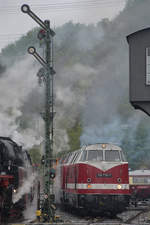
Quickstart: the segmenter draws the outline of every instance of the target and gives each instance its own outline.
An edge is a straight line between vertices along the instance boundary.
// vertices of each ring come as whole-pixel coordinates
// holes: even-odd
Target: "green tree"
[[[70,152],[71,151],[72,151],[76,150],[80,148],[80,137],[82,133],[82,128],[81,124],[79,120],[77,120],[73,127],[67,130],[68,135],[69,139]]]
[[[38,146],[34,146],[34,147],[30,149],[29,153],[33,164],[41,164],[41,155],[40,150]]]

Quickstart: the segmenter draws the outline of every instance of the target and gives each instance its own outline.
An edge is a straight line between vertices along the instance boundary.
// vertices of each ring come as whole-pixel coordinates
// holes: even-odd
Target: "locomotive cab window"
[[[91,150],[85,151],[85,149],[82,153],[80,160],[80,161],[84,161],[82,162],[87,161],[102,161],[103,159],[103,151],[97,150]]]
[[[74,159],[70,162],[72,163],[76,163],[77,162],[79,157],[81,153],[81,152],[78,151],[73,158]]]
[[[121,160],[124,162],[126,162],[127,161],[125,156],[121,150],[120,152],[121,156]]]
[[[82,162],[86,161],[87,155],[87,151],[85,150],[83,151],[82,151],[80,160],[78,161],[84,161]]]
[[[103,151],[93,150],[89,150],[88,153],[88,161],[102,161],[103,159]]]
[[[76,160],[79,153],[77,152],[76,152],[73,157],[70,163],[74,163]]]
[[[70,154],[68,159],[67,163],[71,163],[72,159],[73,160],[75,153],[74,152]]]
[[[108,162],[119,162],[120,161],[120,157],[119,152],[118,150],[106,150],[105,153],[105,160]]]

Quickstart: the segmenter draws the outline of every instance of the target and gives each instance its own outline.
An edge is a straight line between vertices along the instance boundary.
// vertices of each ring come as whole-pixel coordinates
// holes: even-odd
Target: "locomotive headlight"
[[[106,144],[102,144],[102,147],[103,149],[106,148]]]
[[[15,189],[13,189],[13,192],[16,193],[18,191]]]
[[[117,189],[121,189],[122,187],[119,183],[117,186]]]

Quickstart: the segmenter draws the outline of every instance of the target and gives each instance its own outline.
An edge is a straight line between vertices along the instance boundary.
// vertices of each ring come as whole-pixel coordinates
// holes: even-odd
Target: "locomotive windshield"
[[[108,150],[106,151],[105,152],[105,161],[110,162],[119,162],[120,161],[120,157],[119,152],[118,150]]]
[[[87,150],[89,151],[84,150],[81,157],[80,161],[102,161],[103,159],[103,151],[95,150]]]
[[[82,153],[80,160],[80,161],[84,161],[82,162],[86,161],[87,155],[87,151],[84,150]]]
[[[103,159],[103,151],[91,150],[89,150],[88,153],[88,161],[102,161]]]
[[[121,158],[123,162],[126,162],[127,161],[125,156],[122,151],[120,151],[121,155]]]

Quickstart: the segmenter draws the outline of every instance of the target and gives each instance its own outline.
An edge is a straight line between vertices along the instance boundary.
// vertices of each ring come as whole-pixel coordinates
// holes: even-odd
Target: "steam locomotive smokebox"
[[[127,36],[127,40],[129,44],[129,89],[130,101],[132,105],[135,109],[139,109],[143,111],[149,115],[150,117],[150,28],[145,28],[147,29],[140,30]]]

